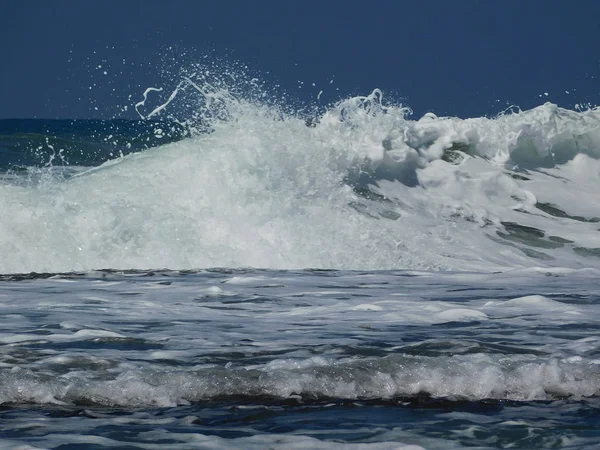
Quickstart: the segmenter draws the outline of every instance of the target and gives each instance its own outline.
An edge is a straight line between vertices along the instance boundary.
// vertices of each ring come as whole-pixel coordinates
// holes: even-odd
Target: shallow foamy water
[[[269,271],[219,269],[195,272],[106,271],[50,276],[4,276],[0,286],[0,370],[1,436],[5,446],[27,445],[37,448],[209,448],[321,448],[364,444],[368,448],[404,448],[403,444],[432,448],[459,448],[463,446],[533,448],[592,448],[600,439],[597,423],[600,412],[600,311],[596,270],[534,269],[492,274],[395,271]]]

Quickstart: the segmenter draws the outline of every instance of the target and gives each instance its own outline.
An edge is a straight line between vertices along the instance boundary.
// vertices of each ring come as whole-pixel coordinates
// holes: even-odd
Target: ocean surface
[[[600,109],[570,111],[549,103],[527,111],[514,109],[495,116],[470,118],[412,117],[407,107],[386,104],[380,91],[342,101],[308,115],[225,87],[185,79],[160,106],[148,107],[151,88],[136,106],[141,120],[1,120],[0,130],[0,449],[264,449],[353,448],[368,449],[541,448],[600,449]],[[197,114],[187,122],[166,113],[184,93],[197,96]]]

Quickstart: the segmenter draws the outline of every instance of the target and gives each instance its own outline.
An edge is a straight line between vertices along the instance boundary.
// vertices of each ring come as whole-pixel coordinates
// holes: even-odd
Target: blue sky
[[[178,81],[172,73],[177,65],[186,65],[205,55],[242,62],[271,82],[304,101],[315,101],[319,90],[324,90],[321,103],[381,88],[389,97],[413,107],[416,116],[430,110],[440,115],[477,116],[497,113],[512,103],[528,109],[548,100],[570,108],[579,103],[600,104],[597,80],[600,75],[600,1],[580,0],[572,2],[527,0],[383,1],[203,1],[112,0],[98,1],[68,0],[4,0],[1,7],[4,24],[0,29],[3,66],[0,72],[0,118],[14,117],[75,118],[94,117],[105,118],[121,114],[118,106],[134,104],[147,86],[162,84],[167,89]],[[169,73],[161,71],[169,60]],[[299,89],[298,79],[306,83]]]

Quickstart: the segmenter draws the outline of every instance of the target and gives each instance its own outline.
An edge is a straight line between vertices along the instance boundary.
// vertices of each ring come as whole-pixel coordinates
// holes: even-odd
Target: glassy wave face
[[[488,271],[531,266],[600,267],[600,198],[597,191],[600,172],[600,110],[569,111],[548,103],[528,111],[507,113],[494,118],[439,118],[430,113],[418,120],[410,120],[406,107],[385,105],[378,90],[365,97],[351,98],[332,106],[310,120],[274,103],[234,95],[224,87],[193,84],[201,115],[183,125],[147,121],[147,150],[139,151],[144,142],[142,137],[133,148],[124,139],[138,123],[123,123],[101,134],[104,143],[120,151],[90,151],[90,140],[83,139],[74,125],[69,143],[47,141],[38,147],[52,152],[45,164],[15,164],[15,142],[24,139],[22,134],[5,132],[2,137],[4,172],[0,184],[0,273],[37,272],[62,272],[97,269],[183,269],[213,267],[468,270]],[[173,142],[157,146],[163,137]]]

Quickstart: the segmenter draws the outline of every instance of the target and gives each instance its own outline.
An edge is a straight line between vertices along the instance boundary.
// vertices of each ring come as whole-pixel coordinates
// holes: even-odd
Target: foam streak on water
[[[45,448],[63,442],[110,445],[135,444],[135,448],[156,448],[152,443],[158,439],[178,448],[222,448],[269,445],[312,445],[322,448],[330,441],[380,443],[373,448],[398,448],[399,442],[444,449],[456,444],[486,447],[497,441],[510,442],[522,449],[556,445],[580,449],[597,438],[596,422],[585,420],[572,430],[561,414],[598,414],[600,390],[600,339],[592,331],[600,327],[596,271],[534,270],[493,275],[470,273],[308,271],[304,272],[244,271],[93,273],[40,278],[14,277],[3,279],[0,316],[4,333],[0,334],[0,401],[3,405],[0,435]],[[562,427],[553,428],[543,421],[562,420]],[[310,412],[310,423],[300,420]],[[66,438],[67,429],[78,439]],[[126,423],[128,433],[118,431]]]

